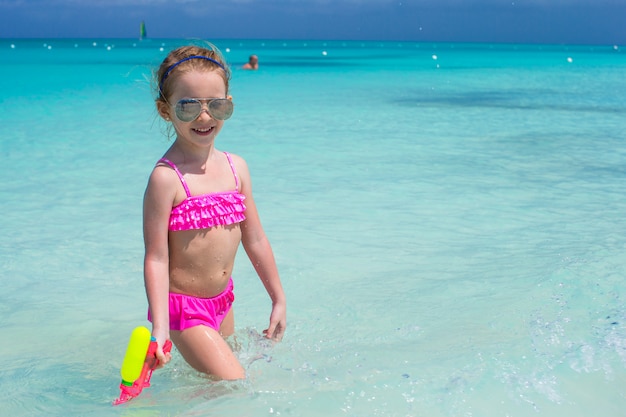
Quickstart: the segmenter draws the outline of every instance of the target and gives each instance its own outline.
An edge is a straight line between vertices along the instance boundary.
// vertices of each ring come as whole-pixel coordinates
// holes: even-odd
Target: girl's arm
[[[264,332],[269,339],[281,340],[286,328],[286,299],[281,282],[271,246],[263,229],[252,194],[250,177],[247,165],[240,157],[234,156],[234,160],[241,182],[241,193],[246,196],[245,202],[246,208],[245,214],[247,219],[242,222],[242,242],[245,250],[272,301],[272,310],[269,327]]]
[[[169,337],[169,269],[168,230],[169,217],[176,188],[171,183],[171,174],[165,167],[156,167],[151,174],[144,197],[143,222],[145,251],[144,266],[144,280],[152,322],[152,336],[156,338],[158,344],[157,357],[163,365],[171,359],[171,354],[164,355],[162,348],[165,342]]]

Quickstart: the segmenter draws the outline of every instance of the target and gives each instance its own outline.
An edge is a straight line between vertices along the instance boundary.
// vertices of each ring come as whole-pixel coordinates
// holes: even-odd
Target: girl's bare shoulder
[[[240,175],[249,175],[248,172],[248,167],[247,163],[244,158],[236,154],[229,153],[229,154],[237,172]]]
[[[157,163],[153,169],[149,177],[146,191],[146,195],[151,195],[160,200],[168,200],[170,205],[172,200],[174,200],[179,187],[182,188],[177,174],[172,167],[164,163]]]

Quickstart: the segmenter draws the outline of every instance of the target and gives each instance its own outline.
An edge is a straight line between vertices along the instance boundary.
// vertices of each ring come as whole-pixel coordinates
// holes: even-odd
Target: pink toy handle
[[[124,403],[141,394],[143,388],[150,386],[150,381],[153,371],[157,368],[160,363],[156,356],[158,345],[155,338],[151,338],[150,342],[142,370],[136,381],[130,386],[123,383],[120,384],[120,397],[114,401],[112,405],[118,405]],[[170,353],[172,346],[171,340],[167,340],[164,344],[163,349],[163,353]]]

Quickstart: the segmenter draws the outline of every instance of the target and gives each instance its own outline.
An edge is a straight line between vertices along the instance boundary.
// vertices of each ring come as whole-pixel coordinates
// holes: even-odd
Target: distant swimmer
[[[242,68],[248,70],[257,70],[258,68],[258,56],[256,55],[252,55],[249,57],[249,61],[245,64],[244,64]]]

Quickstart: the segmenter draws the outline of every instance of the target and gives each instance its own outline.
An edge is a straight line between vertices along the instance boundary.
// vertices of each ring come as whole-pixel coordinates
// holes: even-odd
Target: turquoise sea
[[[218,148],[244,156],[251,169],[257,203],[277,259],[288,298],[288,327],[284,342],[273,345],[259,336],[269,320],[270,302],[243,251],[235,268],[236,352],[249,373],[246,382],[211,383],[191,369],[175,351],[172,363],[154,374],[151,387],[125,406],[110,405],[119,393],[119,369],[132,328],[147,324],[142,272],[141,203],[151,167],[171,143],[154,109],[150,74],[167,52],[185,40],[59,39],[1,39],[0,44],[0,154],[2,158],[0,242],[0,414],[8,416],[398,416],[433,417],[626,416],[626,47],[385,42],[215,40],[233,66],[232,89],[236,111],[218,137]],[[261,68],[254,73],[238,69],[252,53],[258,54]]]

